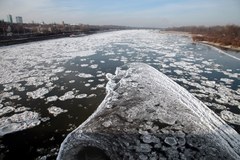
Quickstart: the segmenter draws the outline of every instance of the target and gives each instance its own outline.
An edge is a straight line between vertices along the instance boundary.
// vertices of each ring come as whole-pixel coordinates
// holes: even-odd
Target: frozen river
[[[72,131],[90,116],[106,95],[105,86],[107,82],[106,73],[113,73],[117,67],[130,62],[143,62],[149,64],[167,75],[201,100],[211,109],[220,116],[240,133],[240,56],[233,52],[222,51],[213,47],[199,44],[193,44],[190,37],[181,35],[162,33],[158,31],[138,30],[130,31],[119,31],[92,35],[84,37],[72,38],[68,38],[23,44],[5,47],[0,47],[0,159],[24,159],[47,158],[55,158],[57,154],[59,146],[68,133]]]

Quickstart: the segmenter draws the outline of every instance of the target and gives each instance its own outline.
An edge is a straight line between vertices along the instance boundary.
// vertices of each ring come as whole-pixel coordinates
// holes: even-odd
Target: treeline
[[[206,41],[220,44],[225,46],[229,46],[230,45],[234,47],[240,47],[240,26],[232,25],[229,25],[225,26],[212,26],[214,27],[196,26],[180,27],[168,28],[165,30],[170,31],[175,31],[188,32],[192,34],[192,37],[194,41]]]

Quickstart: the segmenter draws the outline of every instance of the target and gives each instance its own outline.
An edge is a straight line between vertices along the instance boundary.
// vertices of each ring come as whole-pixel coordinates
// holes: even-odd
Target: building
[[[7,22],[9,23],[13,23],[12,17],[13,16],[9,14],[8,16],[7,14]]]
[[[18,23],[22,24],[23,22],[23,21],[22,17],[18,16],[16,18],[16,23]]]

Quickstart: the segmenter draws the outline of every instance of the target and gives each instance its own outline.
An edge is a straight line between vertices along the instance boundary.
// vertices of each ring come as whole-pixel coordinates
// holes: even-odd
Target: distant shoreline
[[[162,31],[159,33],[166,33],[180,35],[184,36],[189,37],[191,38],[193,43],[199,43],[206,44],[219,48],[224,50],[228,50],[233,51],[240,52],[240,47],[236,47],[229,45],[230,46],[223,45],[219,43],[215,43],[213,42],[207,41],[193,40],[193,37],[197,35],[196,34],[188,33],[190,32],[176,31]]]

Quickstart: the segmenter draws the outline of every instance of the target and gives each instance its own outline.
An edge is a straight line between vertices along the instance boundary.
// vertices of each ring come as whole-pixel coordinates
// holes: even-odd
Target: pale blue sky
[[[15,22],[15,16],[22,16],[25,22],[30,22],[33,20],[36,22],[41,22],[43,21],[47,23],[55,22],[59,23],[63,21],[67,23],[76,24],[82,23],[87,24],[95,24],[104,25],[108,24],[119,25],[132,26],[155,27],[163,27],[189,25],[218,25],[235,24],[240,25],[240,0],[166,0],[0,0],[0,19],[6,19],[6,14],[12,14]]]

